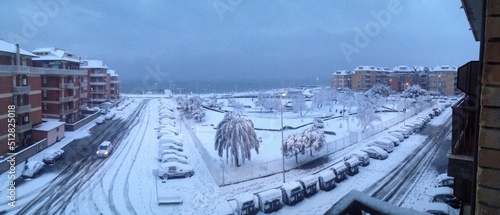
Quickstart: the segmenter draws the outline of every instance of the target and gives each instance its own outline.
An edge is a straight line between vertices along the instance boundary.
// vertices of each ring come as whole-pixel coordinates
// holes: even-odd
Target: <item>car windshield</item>
[[[100,147],[99,145],[99,150],[107,150],[108,148],[108,146],[106,145],[101,145]]]

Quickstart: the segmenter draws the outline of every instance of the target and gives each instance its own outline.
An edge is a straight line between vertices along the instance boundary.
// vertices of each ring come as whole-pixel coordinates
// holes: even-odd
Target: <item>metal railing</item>
[[[110,83],[116,84],[121,82],[118,80],[111,80]]]
[[[59,88],[64,89],[71,89],[75,88],[75,87],[74,83],[59,83]]]
[[[107,82],[90,82],[90,85],[107,85]]]
[[[14,95],[27,94],[31,91],[31,87],[29,86],[14,86],[13,89],[13,93]]]
[[[16,133],[23,133],[31,129],[32,129],[32,124],[30,121],[29,123],[22,125],[16,125]]]
[[[477,123],[475,117],[476,111],[476,107],[472,106],[470,100],[467,98],[458,103],[454,106],[452,106],[453,113],[452,118],[453,121],[452,138],[451,154],[472,156],[474,153],[474,149],[476,144],[475,139],[476,135],[474,127]]]
[[[74,100],[74,96],[68,96],[64,97],[59,97],[59,102],[69,102]]]
[[[88,76],[93,77],[106,77],[106,74],[104,73],[92,73]]]
[[[26,113],[31,111],[31,104],[26,104],[28,105],[24,105],[16,106],[15,113],[18,114]]]
[[[19,73],[28,74],[49,75],[86,75],[88,71],[84,70],[80,70],[60,69],[50,68],[34,67],[20,66],[4,65],[0,65],[0,74],[6,74]]]

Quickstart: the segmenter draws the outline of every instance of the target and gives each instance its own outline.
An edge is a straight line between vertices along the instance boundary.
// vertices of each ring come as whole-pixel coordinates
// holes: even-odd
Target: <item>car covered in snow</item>
[[[160,145],[166,143],[170,143],[178,146],[181,147],[183,146],[183,141],[181,139],[174,137],[170,137],[162,136],[164,137],[160,138],[159,143]]]
[[[46,166],[44,162],[40,161],[36,161],[32,162],[28,162],[28,164],[26,164],[25,168],[21,175],[22,177],[27,178],[34,178],[38,177],[45,167]]]
[[[449,205],[454,208],[460,208],[461,204],[461,202],[458,198],[454,196],[453,191],[453,189],[448,187],[439,187],[435,188],[430,191],[430,195],[431,197],[430,202],[436,202],[445,203]]]
[[[175,120],[176,118],[173,114],[165,113],[163,115],[162,113],[159,117],[160,121],[162,119],[166,119],[164,118],[168,119]]]
[[[172,127],[161,127],[163,128],[158,128],[158,133],[165,132],[170,132],[176,135],[180,134],[180,133],[179,129]]]
[[[105,117],[106,120],[110,120],[114,118],[116,114],[112,112],[110,112],[106,114]]]
[[[437,176],[436,181],[435,187],[448,187],[453,188],[454,184],[454,177],[448,176],[447,173],[444,173]]]
[[[396,132],[388,132],[388,135],[394,136],[394,137],[398,138],[400,142],[403,142],[405,137],[404,136],[402,133]]]
[[[109,141],[103,141],[98,147],[97,151],[96,152],[97,157],[108,157],[110,154],[113,148],[113,144]]]
[[[169,149],[165,149],[163,150],[159,150],[158,159],[161,161],[162,156],[166,154],[174,154],[178,156],[182,157],[186,159],[188,158],[186,154],[177,150]]]
[[[99,116],[96,120],[96,124],[103,124],[105,121],[105,117],[100,116],[100,118]]]
[[[188,160],[184,157],[179,156],[175,154],[163,154],[161,158],[161,162],[163,163],[168,162],[178,162],[184,164],[188,164]]]
[[[63,158],[64,154],[64,150],[60,150],[62,149],[54,151],[53,151],[46,154],[45,155],[43,159],[43,162],[46,164],[53,164],[57,161]]]
[[[370,147],[366,147],[359,149],[362,151],[366,152],[369,156],[371,158],[382,160],[387,159],[388,157],[388,153],[384,150],[376,146],[372,146]]]
[[[399,133],[403,135],[405,137],[403,138],[408,138],[410,136],[410,132],[408,130],[404,129],[395,129],[388,132],[391,133]]]
[[[183,150],[183,148],[179,146],[172,143],[160,143],[159,145],[159,149],[162,150],[170,149],[171,150],[176,150],[182,152]]]
[[[385,135],[381,137],[381,139],[385,139],[390,141],[392,142],[394,146],[399,146],[400,140],[397,138],[391,135]]]
[[[162,131],[157,133],[157,138],[159,139],[164,136],[176,136],[176,134],[172,132],[168,131]]]
[[[352,158],[357,158],[360,162],[361,166],[368,166],[370,162],[368,153],[358,150],[354,150],[356,151],[351,152],[344,156],[344,161],[346,161]]]
[[[152,173],[163,179],[168,179],[178,177],[186,177],[186,178],[190,177],[194,175],[194,169],[189,165],[176,162],[167,162],[161,164],[159,169],[155,169],[157,170]]]
[[[367,146],[376,146],[380,148],[381,148],[389,153],[391,153],[393,151],[394,147],[394,145],[392,141],[384,139],[377,139],[367,144]]]
[[[427,203],[423,205],[424,210],[426,213],[438,215],[458,215],[457,210],[448,205],[444,203]]]

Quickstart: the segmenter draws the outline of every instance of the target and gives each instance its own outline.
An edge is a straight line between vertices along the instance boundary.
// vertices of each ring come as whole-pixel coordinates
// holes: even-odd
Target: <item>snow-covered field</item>
[[[177,120],[184,143],[184,151],[188,156],[189,163],[195,170],[194,177],[163,180],[154,177],[152,171],[160,165],[157,159],[158,142],[155,129],[159,126],[158,106],[161,100],[155,98],[147,100],[147,105],[141,111],[141,115],[135,119],[136,123],[130,129],[117,148],[99,169],[90,169],[96,173],[87,178],[85,173],[76,173],[85,176],[84,186],[71,198],[65,199],[67,205],[63,214],[223,214],[229,207],[227,200],[232,199],[243,193],[255,193],[282,186],[282,173],[222,187],[219,187],[190,137],[187,129],[194,131],[214,160],[220,161],[213,147],[214,133],[212,123],[215,127],[224,115],[216,112],[208,112],[203,122],[189,120],[189,125],[181,126],[181,121]],[[426,136],[416,134],[407,139],[389,155],[388,159],[381,161],[372,159],[369,166],[360,168],[360,173],[338,184],[336,188],[329,192],[322,191],[292,207],[286,206],[275,214],[322,214],[337,201],[352,189],[363,190],[380,179],[403,161],[405,157],[425,140]],[[243,165],[259,164],[273,160],[280,160],[281,132],[258,131],[257,135],[263,138],[259,155],[252,154],[252,160]],[[55,171],[31,180],[16,188],[18,198],[17,207],[22,207],[27,204],[46,186],[57,177],[59,172]],[[367,139],[329,155],[329,162],[307,169],[294,169],[286,172],[286,181],[294,181],[341,160],[345,153],[365,145]],[[333,141],[344,136],[350,131],[360,131],[356,120],[352,117],[348,124],[345,119],[335,119],[325,122],[326,130],[335,131],[337,135],[327,136],[327,141]],[[60,148],[75,139],[89,135],[89,129],[96,124],[92,122],[75,132],[66,132],[66,137],[56,144],[36,155],[29,160],[40,160],[47,151]],[[280,128],[280,115],[253,113],[245,115],[253,120],[256,128]],[[284,112],[284,125],[296,126],[311,122],[312,118],[299,118],[296,113]],[[126,119],[145,98],[136,98],[134,102],[122,111],[116,111],[118,118]],[[157,205],[157,197],[164,198],[173,196],[180,197],[183,203],[179,205]],[[420,204],[424,199],[410,195],[404,206],[419,210]],[[0,176],[1,187],[0,196],[7,196],[7,174],[3,172]],[[306,117],[333,115],[341,115],[326,108],[312,113]],[[7,199],[2,199],[0,207],[0,211],[9,210],[14,214],[17,210],[7,205]],[[444,114],[431,121],[437,125],[442,123],[445,116],[450,114],[451,110],[447,109]],[[381,115],[382,121],[396,117],[395,113],[386,113]],[[422,177],[433,182],[437,173],[430,172]],[[234,167],[229,168],[237,174],[248,174]],[[173,105],[174,101],[167,99],[160,99]],[[298,131],[285,131],[285,136]],[[295,162],[294,158],[287,158],[287,162]],[[426,190],[416,186],[415,190]],[[16,167],[22,169],[22,163]],[[370,138],[375,138],[381,133]]]

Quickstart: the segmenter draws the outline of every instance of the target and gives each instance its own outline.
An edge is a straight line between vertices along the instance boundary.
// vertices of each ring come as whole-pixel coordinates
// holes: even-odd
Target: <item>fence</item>
[[[283,172],[283,168],[287,171],[293,169],[297,168],[312,161],[322,158],[354,144],[358,141],[358,132],[352,132],[347,136],[331,142],[326,143],[324,147],[321,151],[312,153],[312,155],[308,152],[297,156],[297,163],[295,157],[285,158],[285,165],[283,166],[283,160],[279,159],[253,165],[243,165],[239,167],[226,163],[225,158],[213,158],[210,154],[187,123],[185,122],[188,132],[200,154],[218,185],[221,186],[228,185],[254,179],[271,175]],[[280,154],[282,152],[276,152]]]
[[[367,128],[360,135],[362,140],[372,136],[389,128],[404,121],[405,120],[414,116],[421,112],[423,110],[432,107],[433,103],[427,103],[427,104],[423,106],[420,108],[415,108],[408,111],[406,113],[402,113],[398,116],[394,118],[378,124]]]
[[[47,138],[45,138],[22,150],[13,155],[7,156],[4,160],[0,161],[0,173],[9,170],[11,167],[11,163],[8,162],[10,158],[14,158],[15,160],[15,165],[16,165],[23,162],[29,158],[30,157],[48,147],[47,142]]]

